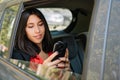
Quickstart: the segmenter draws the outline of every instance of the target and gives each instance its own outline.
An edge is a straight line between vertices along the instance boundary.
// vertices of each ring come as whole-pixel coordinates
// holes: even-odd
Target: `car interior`
[[[86,47],[88,35],[90,22],[92,14],[92,12],[94,4],[94,0],[33,0],[25,2],[24,1],[23,6],[24,6],[23,9],[33,7],[40,9],[38,8],[47,8],[51,9],[54,8],[58,9],[59,8],[64,9],[68,9],[71,13],[72,14],[71,19],[69,23],[66,27],[61,30],[51,30],[50,29],[51,33],[54,43],[58,41],[62,41],[68,44],[67,45],[69,51],[69,55],[70,65],[73,72],[80,74],[82,74],[84,59],[84,58]],[[10,46],[11,48],[13,47],[11,46]],[[56,27],[55,25],[54,27]]]
[[[8,40],[10,39],[10,49],[8,49],[11,54],[7,56],[10,56],[11,58],[13,48],[14,46],[15,32],[16,34],[18,24],[19,22],[20,14],[22,11],[23,10],[27,8],[34,7],[41,10],[44,9],[46,9],[48,12],[43,13],[43,15],[47,13],[49,14],[53,14],[54,13],[49,11],[54,8],[55,9],[54,11],[55,13],[60,13],[56,10],[61,9],[58,11],[64,10],[61,12],[62,16],[58,14],[55,14],[58,16],[56,17],[51,17],[51,18],[47,16],[47,18],[53,20],[57,22],[53,24],[59,23],[57,24],[62,24],[62,26],[60,25],[61,26],[55,25],[54,27],[52,22],[49,23],[51,23],[53,27],[50,30],[54,43],[58,41],[62,41],[66,43],[69,51],[69,56],[70,64],[71,68],[74,73],[77,73],[82,75],[82,73],[84,66],[84,58],[86,50],[87,43],[89,31],[89,29],[92,13],[94,5],[94,0],[30,0],[32,1],[23,2],[21,9],[20,7],[21,12],[17,15],[18,18],[16,22],[15,27],[13,30],[15,30],[12,34],[12,38],[9,38]],[[66,14],[66,12],[63,11],[66,10],[67,9],[70,13],[70,15]],[[11,23],[12,26],[12,19],[11,22],[9,22],[9,18],[7,19],[9,23],[8,26]],[[10,16],[12,14],[14,14],[11,11]],[[8,30],[6,31],[9,31],[9,27]],[[60,30],[56,29],[59,28]],[[1,35],[4,35],[4,31],[3,34]],[[7,33],[6,36],[8,37]],[[6,15],[7,18],[8,15]],[[3,57],[5,56],[3,55],[2,55]],[[14,8],[13,6],[12,8]],[[11,8],[9,9],[11,10]],[[7,12],[5,13],[7,14]],[[66,24],[67,22],[67,26]],[[6,27],[5,25],[4,27]],[[11,37],[10,35],[9,37]],[[65,16],[66,15],[68,16]],[[66,20],[68,21],[65,21]],[[11,30],[12,32],[12,29]]]
[[[59,0],[61,1],[57,0],[35,0],[37,1],[32,0],[34,1],[25,2],[24,5],[25,8],[33,7],[40,8],[65,8],[70,10],[72,14],[72,18],[71,23],[67,26],[68,27],[64,29],[59,31],[56,30],[52,31],[51,32],[54,42],[58,41],[62,41],[67,43],[69,52],[69,57],[71,65],[72,71],[76,73],[82,74],[83,65],[85,52],[86,45],[87,41],[87,37],[89,29],[90,21],[91,17],[94,4],[94,0]]]

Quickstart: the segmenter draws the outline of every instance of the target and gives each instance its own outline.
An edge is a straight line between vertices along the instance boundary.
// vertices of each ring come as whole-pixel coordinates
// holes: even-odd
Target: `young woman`
[[[53,61],[51,60],[57,55],[59,54],[56,52],[53,53],[52,51],[53,49],[53,44],[52,40],[48,26],[48,25],[43,15],[40,11],[35,8],[30,8],[25,10],[24,10],[21,16],[20,22],[18,28],[15,41],[15,48],[12,55],[12,58],[17,59],[28,61],[38,64],[44,64],[48,66],[55,66],[59,67],[66,68],[70,69],[70,66],[68,58],[68,51],[66,48],[66,56]]]

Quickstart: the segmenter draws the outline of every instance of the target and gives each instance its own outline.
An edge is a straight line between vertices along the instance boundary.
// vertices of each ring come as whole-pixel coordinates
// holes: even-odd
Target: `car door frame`
[[[22,12],[24,8],[23,2],[21,2],[17,4],[21,4],[19,6],[19,9],[16,16],[15,22],[14,22],[12,35],[10,39],[10,40],[9,53],[9,55],[10,53],[9,58],[11,58],[14,46],[14,42],[17,30],[19,22],[21,15]]]
[[[82,80],[103,80],[104,76],[105,59],[106,55],[105,57],[106,48],[107,34],[108,36],[107,32],[109,24],[110,14],[112,4],[111,6],[112,1],[111,3],[112,0],[106,0],[108,1],[102,0],[95,0],[95,2],[94,6],[91,20],[90,24],[90,28],[88,34],[87,44],[85,57],[84,60],[84,67],[83,71]]]

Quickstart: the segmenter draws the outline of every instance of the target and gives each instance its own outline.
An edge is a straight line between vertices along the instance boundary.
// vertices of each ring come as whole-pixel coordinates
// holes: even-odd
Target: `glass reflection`
[[[10,59],[10,62],[14,64],[23,70],[39,78],[39,79],[46,80],[46,79],[49,80],[80,80],[80,76],[81,78],[80,74],[74,73],[70,71],[62,69],[58,69],[58,68],[51,66],[53,67],[49,67],[45,65],[41,64],[36,64],[25,61],[13,59]]]

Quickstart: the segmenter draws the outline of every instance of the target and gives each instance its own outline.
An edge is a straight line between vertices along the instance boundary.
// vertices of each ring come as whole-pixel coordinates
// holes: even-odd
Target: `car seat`
[[[84,55],[84,51],[82,47],[79,45],[78,46],[75,40],[74,36],[65,36],[67,37],[63,37],[62,41],[63,39],[63,42],[66,42],[68,47],[69,52],[69,56],[70,64],[72,71],[76,73],[82,74],[83,64]]]

